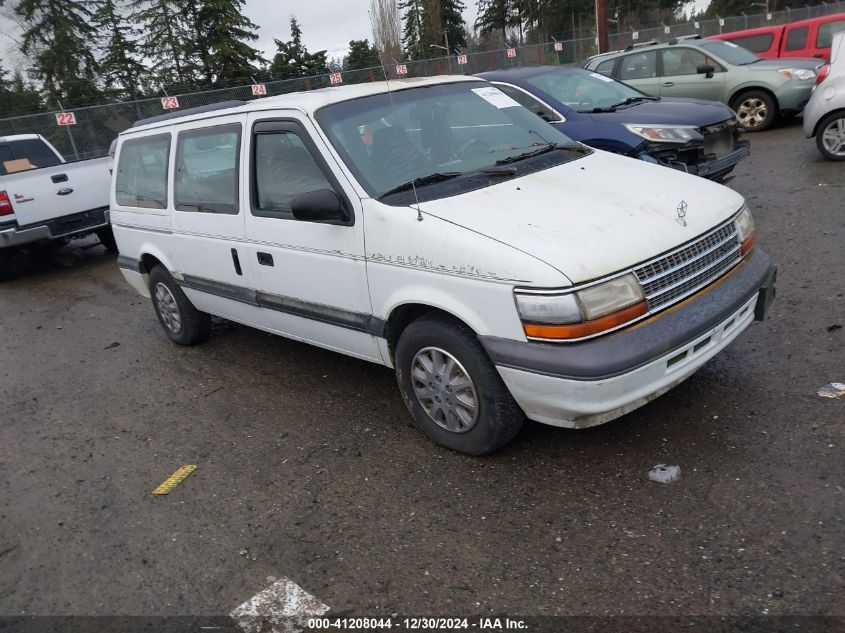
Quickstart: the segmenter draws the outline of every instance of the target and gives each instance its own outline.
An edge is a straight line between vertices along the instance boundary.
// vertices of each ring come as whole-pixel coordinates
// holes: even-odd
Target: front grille
[[[741,250],[734,222],[731,220],[688,245],[634,269],[643,289],[650,312],[663,308],[688,296],[719,278],[741,260]]]
[[[733,151],[735,147],[735,126],[731,123],[727,122],[721,124],[705,127],[701,129],[704,140],[704,155],[714,155],[719,158]]]

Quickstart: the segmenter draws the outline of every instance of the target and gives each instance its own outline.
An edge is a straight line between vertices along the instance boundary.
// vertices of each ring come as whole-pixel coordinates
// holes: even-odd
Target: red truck
[[[832,15],[809,19],[786,24],[738,31],[712,36],[712,38],[728,41],[745,48],[763,58],[814,57],[829,61],[833,33],[845,30],[845,12]]]

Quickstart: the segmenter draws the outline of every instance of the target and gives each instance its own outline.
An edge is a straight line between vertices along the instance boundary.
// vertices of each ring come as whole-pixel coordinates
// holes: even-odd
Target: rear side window
[[[156,209],[165,209],[167,205],[167,176],[171,138],[170,133],[125,141],[122,145],[118,161],[116,180],[116,203],[122,206]]]
[[[663,76],[697,75],[697,67],[708,63],[708,60],[704,54],[699,51],[688,48],[670,48],[662,51],[663,59]]]
[[[657,73],[656,67],[657,51],[649,51],[625,56],[622,61],[620,72],[620,78],[622,81],[656,77]]]
[[[772,46],[774,39],[774,35],[770,33],[761,34],[734,38],[729,40],[729,41],[750,51],[756,53],[760,53],[768,51]]]
[[[181,132],[178,137],[176,157],[175,192],[175,208],[181,211],[232,214],[239,213],[238,196],[238,169],[240,152],[241,124],[228,124],[195,130]]]
[[[615,63],[617,59],[611,59],[602,62],[595,68],[595,72],[608,76],[612,76]]]
[[[788,31],[785,46],[785,51],[794,51],[804,49],[807,44],[807,39],[809,27],[805,26],[792,29]]]
[[[820,24],[818,31],[816,45],[817,48],[828,48],[832,46],[832,38],[835,33],[845,30],[845,20],[838,20]]]

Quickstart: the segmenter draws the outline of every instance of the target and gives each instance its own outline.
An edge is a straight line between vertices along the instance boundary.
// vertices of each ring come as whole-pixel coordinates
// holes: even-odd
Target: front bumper
[[[671,151],[655,149],[644,153],[655,160],[661,165],[710,179],[716,179],[726,176],[740,162],[749,156],[751,152],[749,141],[738,141],[733,151],[718,157],[712,154],[706,156],[701,149],[696,148],[692,151]]]
[[[524,342],[494,337],[480,337],[481,341],[515,399],[530,419],[558,426],[581,428],[604,423],[647,403],[681,382],[735,339],[755,318],[762,319],[774,296],[776,268],[762,250],[756,249],[751,256],[718,281],[684,301],[645,321],[606,336],[578,343],[560,345]]]
[[[794,79],[789,81],[779,88],[775,90],[775,95],[778,104],[778,108],[781,113],[788,112],[800,112],[808,102],[812,94],[814,84],[814,80],[805,80],[803,81]]]
[[[8,248],[67,237],[90,232],[109,224],[109,209],[96,209],[58,218],[34,225],[20,226],[14,225],[8,228],[0,229],[0,248]]]

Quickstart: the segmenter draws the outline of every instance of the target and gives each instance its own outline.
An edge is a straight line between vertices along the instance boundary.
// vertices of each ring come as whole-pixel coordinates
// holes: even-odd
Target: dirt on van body
[[[506,449],[486,458],[468,458],[431,444],[412,427],[390,370],[225,322],[217,322],[209,343],[184,349],[167,341],[147,301],[124,284],[114,260],[89,237],[32,264],[20,279],[0,285],[0,615],[226,614],[280,577],[291,579],[334,611],[357,615],[753,615],[845,615],[845,459],[845,399],[819,398],[816,389],[845,378],[845,313],[845,172],[842,164],[823,161],[796,124],[752,136],[753,153],[731,185],[746,196],[758,222],[759,244],[779,265],[777,298],[772,312],[684,384],[628,416],[597,428],[572,432],[531,423]],[[197,464],[197,470],[165,497],[150,491],[184,464]],[[680,465],[682,477],[668,485],[649,481],[647,472],[658,464]]]

